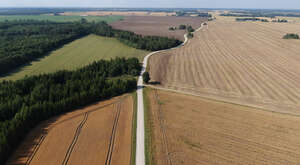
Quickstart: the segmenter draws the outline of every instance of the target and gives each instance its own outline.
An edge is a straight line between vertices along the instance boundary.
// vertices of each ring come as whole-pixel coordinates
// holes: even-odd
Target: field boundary
[[[272,110],[264,108],[260,106],[247,104],[242,104],[236,103],[232,101],[229,101],[225,99],[218,99],[211,97],[203,95],[193,93],[189,92],[182,91],[168,88],[153,86],[155,85],[146,85],[144,86],[149,87],[155,89],[167,91],[187,95],[198,97],[208,100],[215,101],[219,102],[224,103],[235,105],[251,108],[254,108],[261,111],[265,111],[275,113],[284,115],[300,117],[300,115],[295,114],[291,113],[286,113]]]

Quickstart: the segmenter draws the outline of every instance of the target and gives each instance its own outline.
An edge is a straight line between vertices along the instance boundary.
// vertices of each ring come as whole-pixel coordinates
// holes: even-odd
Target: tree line
[[[153,36],[146,36],[138,35],[132,32],[119,30],[115,30],[105,22],[94,23],[89,23],[83,19],[81,22],[76,22],[60,23],[45,21],[24,20],[14,21],[7,21],[0,24],[0,75],[5,74],[19,67],[45,55],[51,51],[56,49],[74,40],[92,33],[97,35],[116,38],[123,43],[131,47],[150,51],[154,51],[171,48],[181,44],[181,41],[172,38]]]
[[[91,103],[116,96],[136,89],[136,77],[141,69],[141,66],[137,58],[131,58],[127,59],[123,58],[117,58],[109,61],[102,60],[93,63],[83,68],[73,71],[59,71],[55,73],[26,77],[24,79],[15,81],[5,81],[0,83],[0,164],[3,164],[28,132],[40,122],[49,118],[75,109],[81,106],[87,105]]]

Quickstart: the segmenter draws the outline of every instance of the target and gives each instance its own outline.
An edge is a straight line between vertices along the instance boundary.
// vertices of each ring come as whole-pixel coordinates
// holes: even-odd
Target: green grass
[[[132,137],[131,154],[131,165],[135,165],[136,155],[136,139],[137,123],[137,93],[136,91],[132,93],[132,95],[134,102],[133,116],[132,127]]]
[[[152,152],[152,127],[153,127],[151,118],[150,107],[151,109],[150,100],[148,95],[147,93],[152,89],[146,88],[143,89],[144,108],[144,112],[145,128],[145,159],[146,165],[150,165],[154,164]]]
[[[123,44],[116,39],[112,38],[102,37],[94,35],[90,35],[72,42],[55,51],[51,52],[49,55],[39,59],[25,66],[18,69],[5,77],[0,78],[2,79],[11,80],[15,80],[23,78],[26,75],[30,76],[33,75],[37,75],[43,73],[49,73],[64,69],[69,70],[73,70],[84,66],[101,59],[109,59],[117,57],[137,57],[141,62],[143,58],[149,52],[129,47]]]
[[[90,22],[94,21],[96,22],[105,21],[108,23],[109,23],[125,18],[122,16],[83,16],[62,16],[44,15],[16,15],[12,16],[0,16],[0,22],[4,22],[6,20],[10,21],[17,20],[40,20],[38,21],[46,20],[56,22],[70,22],[79,21],[83,18],[84,18]]]

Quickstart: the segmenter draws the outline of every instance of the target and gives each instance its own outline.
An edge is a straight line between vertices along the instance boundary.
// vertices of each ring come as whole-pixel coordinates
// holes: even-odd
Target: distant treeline
[[[89,23],[84,19],[80,22],[58,23],[46,21],[35,21],[31,20],[15,21],[7,21],[0,24],[0,75],[5,74],[44,55],[76,39],[92,33],[102,36],[115,37],[126,45],[139,49],[154,51],[174,47],[182,43],[181,41],[174,39],[170,39],[166,37],[150,36],[141,36],[128,31],[116,30],[104,22],[94,23]]]
[[[266,22],[270,22],[266,19],[254,18],[236,18],[236,21],[257,21]]]
[[[55,73],[29,77],[25,77],[24,79],[15,81],[5,81],[0,83],[0,164],[4,164],[10,155],[30,130],[42,121],[54,116],[64,113],[100,100],[107,99],[136,89],[136,77],[140,71],[141,67],[138,58],[132,58],[128,59],[122,58],[117,58],[109,61],[101,60],[78,70],[74,71],[60,71]]]
[[[278,16],[285,17],[300,17],[300,14],[284,13],[256,13],[249,12],[245,13],[234,13],[220,14],[221,16],[225,16],[240,17],[265,17],[274,18]]]
[[[188,16],[195,15],[199,17],[211,18],[213,16],[211,14],[203,12],[193,11],[177,11],[176,14],[176,16]]]
[[[0,8],[0,15],[33,15],[50,14],[66,12],[82,12],[89,11],[93,11],[96,9],[90,8]]]
[[[264,19],[252,17],[253,18],[236,18],[236,21],[258,21],[265,22],[269,22],[269,20],[268,19]],[[285,19],[275,19],[273,20],[271,21],[273,22],[282,23],[286,23],[289,21]]]

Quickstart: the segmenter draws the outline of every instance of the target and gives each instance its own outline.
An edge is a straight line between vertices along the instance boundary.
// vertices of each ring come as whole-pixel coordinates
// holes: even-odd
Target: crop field
[[[82,108],[53,119],[48,120],[33,130],[28,136],[8,162],[7,165],[19,164],[34,165],[39,165],[47,163],[48,164],[65,164],[79,165],[86,164],[92,165],[97,164],[117,164],[130,165],[131,153],[131,136],[133,109],[133,98],[129,95],[125,95],[105,101],[99,102],[93,105]]]
[[[94,21],[96,22],[105,21],[109,23],[116,21],[117,21],[123,18],[123,16],[83,16],[63,16],[45,15],[21,15],[17,16],[0,16],[0,22],[3,22],[7,20],[9,21],[18,20],[33,20],[44,21],[46,20],[56,22],[70,22],[79,21],[83,18],[90,22]]]
[[[179,164],[194,165],[198,164],[205,165],[232,165],[239,164],[248,165],[252,164],[281,165],[285,164],[294,165],[299,164],[300,160],[300,116],[285,115],[257,109],[253,108],[249,108],[237,105],[209,100],[198,97],[153,89],[148,89],[147,94],[151,102],[150,114],[152,134],[152,152],[154,164],[161,165],[175,165]]]
[[[155,55],[150,58],[149,65],[149,70],[152,80],[160,82],[162,87],[186,92],[217,100],[250,106],[265,109],[282,113],[287,113],[296,115],[300,115],[300,58],[299,54],[300,50],[300,40],[285,40],[281,38],[287,33],[300,32],[300,28],[297,24],[283,23],[262,23],[240,22],[218,19],[210,23],[201,30],[195,33],[194,37],[183,47]]]
[[[195,29],[196,29],[206,20],[205,18],[195,17],[183,17],[167,16],[163,17],[153,16],[125,16],[122,20],[111,23],[110,24],[113,28],[130,31],[143,35],[153,35],[160,36],[173,37],[184,41],[184,37],[183,37],[186,32],[185,30],[180,30],[170,31],[169,28],[172,27],[177,27],[182,24],[189,25],[190,25]]]
[[[23,67],[17,70],[9,75],[5,77],[0,78],[0,80],[15,80],[23,78],[26,75],[38,75],[38,74],[54,72],[62,69],[71,70],[87,65],[95,61],[102,59],[109,59],[117,57],[137,57],[142,61],[143,57],[149,52],[129,47],[124,44],[113,38],[108,38],[94,35],[90,35],[83,38],[74,41],[70,43],[42,58],[38,60],[33,62],[29,65]]]

